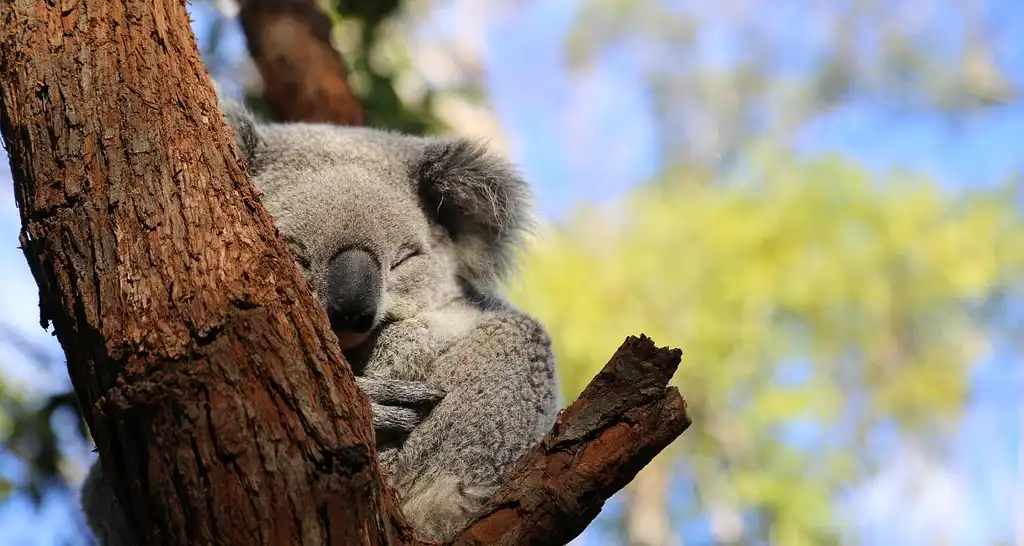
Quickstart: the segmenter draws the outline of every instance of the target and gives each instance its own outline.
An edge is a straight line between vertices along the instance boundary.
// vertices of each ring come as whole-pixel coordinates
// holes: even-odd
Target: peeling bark
[[[343,58],[330,42],[332,24],[329,18],[316,4],[314,0],[240,0],[240,21],[246,37],[250,53],[263,79],[266,97],[274,117],[280,121],[324,122],[342,125],[364,125],[364,109],[350,87]]]

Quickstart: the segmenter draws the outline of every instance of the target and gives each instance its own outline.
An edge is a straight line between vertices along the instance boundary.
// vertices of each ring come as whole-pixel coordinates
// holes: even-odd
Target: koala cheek
[[[428,292],[423,289],[427,287],[427,281],[422,275],[414,274],[404,274],[401,278],[396,278],[394,284],[387,289],[389,300],[389,311],[402,314],[409,317],[431,306],[432,302]]]
[[[387,294],[385,304],[382,309],[389,320],[394,321],[398,321],[410,319],[416,314],[416,310],[412,300],[407,295],[401,294]]]
[[[393,295],[385,283],[384,293],[381,298],[379,312],[380,316],[385,317],[390,321],[402,320],[407,318],[402,311],[402,298],[394,294]]]

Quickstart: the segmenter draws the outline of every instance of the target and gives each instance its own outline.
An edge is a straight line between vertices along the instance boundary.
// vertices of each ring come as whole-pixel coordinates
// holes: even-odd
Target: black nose
[[[360,250],[348,250],[340,253],[328,264],[326,283],[326,307],[332,328],[335,332],[366,333],[373,328],[380,300],[381,290],[380,267],[367,252]]]

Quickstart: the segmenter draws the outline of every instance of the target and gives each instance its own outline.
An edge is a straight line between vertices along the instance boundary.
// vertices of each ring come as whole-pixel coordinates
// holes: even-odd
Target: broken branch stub
[[[681,350],[655,347],[651,338],[629,336],[612,358],[571,405],[562,411],[552,429],[540,443],[519,459],[507,473],[498,492],[451,544],[461,546],[504,545],[563,545],[579,535],[600,511],[606,500],[632,480],[636,474],[690,425],[685,402],[676,388],[667,386],[681,359]]]

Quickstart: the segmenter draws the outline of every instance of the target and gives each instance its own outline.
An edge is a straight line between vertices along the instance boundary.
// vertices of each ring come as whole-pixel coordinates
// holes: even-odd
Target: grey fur
[[[357,375],[358,386],[370,397],[381,462],[403,501],[404,511],[423,538],[443,541],[453,535],[493,492],[506,468],[551,429],[559,405],[558,384],[549,336],[538,322],[513,308],[497,291],[498,284],[511,273],[512,257],[524,233],[532,227],[529,188],[513,167],[475,143],[461,139],[422,138],[371,129],[311,124],[260,124],[240,105],[223,100],[221,106],[268,210],[296,255],[296,260],[315,293],[329,306],[335,294],[361,290],[357,284],[339,286],[327,275],[329,263],[344,250],[358,249],[373,256],[383,294],[367,300],[376,305],[372,329],[366,335],[338,332],[346,356]],[[90,479],[81,493],[89,524],[104,545],[127,544],[126,529],[115,527],[118,515],[107,511],[113,496],[103,479]]]

